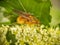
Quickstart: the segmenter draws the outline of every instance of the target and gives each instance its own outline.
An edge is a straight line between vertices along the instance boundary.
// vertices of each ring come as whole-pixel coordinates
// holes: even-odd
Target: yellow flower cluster
[[[60,45],[60,30],[59,30],[59,27],[56,27],[55,29],[51,27],[50,28],[44,28],[44,25],[38,26],[37,25],[31,25],[29,26],[29,25],[15,25],[15,26],[8,26],[7,24],[6,26],[2,25],[2,27],[0,27],[0,45],[4,44],[3,45]],[[15,37],[13,38],[13,36],[8,37],[8,39],[7,39],[7,36],[6,35],[8,31],[10,31],[12,35],[15,35]],[[16,38],[17,41],[16,42],[14,41],[15,39],[14,38]],[[9,38],[11,39],[8,41]],[[13,41],[13,44],[12,44]],[[10,35],[10,34],[9,35]],[[11,37],[11,38],[10,37]]]

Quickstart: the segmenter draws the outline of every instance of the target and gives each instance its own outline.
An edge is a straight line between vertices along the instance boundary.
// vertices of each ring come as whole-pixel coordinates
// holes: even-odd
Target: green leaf
[[[52,6],[50,13],[52,17],[51,26],[58,26],[56,25],[60,24],[60,9]]]
[[[15,9],[27,12],[28,13],[33,13],[34,16],[39,19],[41,23],[45,25],[49,25],[49,24],[51,20],[50,11],[50,7],[51,5],[50,0],[8,0],[6,1],[6,5],[4,4],[5,7],[7,7],[7,4],[9,8],[10,6],[10,10],[12,6],[12,9]],[[3,2],[3,1],[2,0],[2,2]],[[4,1],[4,3],[5,3],[5,2]]]
[[[11,45],[15,45],[15,43],[17,40],[15,37],[14,33],[13,35],[11,31],[7,31],[6,38],[9,43],[11,39],[11,42],[12,40]]]
[[[40,0],[20,0],[20,3],[21,1],[24,7],[27,11],[28,12],[35,14],[33,15],[35,16],[39,19],[41,23],[45,25],[49,25],[49,23],[51,20],[50,12],[50,8],[51,4],[49,0],[44,0],[46,1]]]
[[[7,11],[8,9],[8,12],[11,12],[13,8],[11,5],[6,2],[6,0],[5,1],[1,1],[0,4],[0,6],[6,8]]]

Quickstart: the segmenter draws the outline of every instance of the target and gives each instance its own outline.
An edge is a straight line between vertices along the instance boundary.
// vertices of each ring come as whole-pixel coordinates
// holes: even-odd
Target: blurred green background
[[[53,25],[57,25],[60,24],[60,0],[51,0],[52,7],[50,13],[52,17],[51,23],[50,23],[53,27]]]
[[[26,13],[31,13],[32,15],[35,16],[36,18],[38,18],[41,23],[40,23],[45,25],[55,26],[60,24],[60,0],[0,0],[0,7],[2,7],[2,9],[0,9],[0,23],[3,23],[3,22],[8,22],[9,25],[11,23],[17,20],[14,20],[14,17],[16,19],[17,16],[16,14],[12,14],[14,9],[20,10],[20,11],[26,12]],[[3,11],[1,11],[1,10],[3,10]],[[5,7],[3,8],[3,7]],[[2,12],[4,12],[2,13]],[[6,15],[6,17],[5,16]],[[5,9],[4,9],[5,8]],[[5,11],[4,10],[5,10]],[[10,16],[10,17],[9,17]]]

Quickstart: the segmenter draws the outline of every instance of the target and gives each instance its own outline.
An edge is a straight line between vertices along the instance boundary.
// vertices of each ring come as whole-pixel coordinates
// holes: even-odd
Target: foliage
[[[50,13],[52,17],[51,24],[53,26],[59,25],[60,23],[60,9],[52,6]]]
[[[11,45],[15,45],[16,40],[17,41],[14,34],[10,33],[12,32],[8,30],[6,34],[6,38],[8,42],[13,41],[9,44]]]
[[[1,6],[5,7],[8,11],[8,13],[14,12],[12,11],[15,9],[29,13],[31,13],[32,15],[32,12],[34,16],[39,19],[41,23],[45,25],[49,25],[49,24],[51,20],[50,11],[50,7],[51,5],[50,0],[2,0],[4,1],[0,1],[0,6]]]

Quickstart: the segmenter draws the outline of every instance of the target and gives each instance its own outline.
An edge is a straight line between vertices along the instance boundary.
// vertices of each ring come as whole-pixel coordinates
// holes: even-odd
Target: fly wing
[[[14,10],[15,13],[17,13],[21,17],[22,20],[23,18],[26,19],[24,20],[25,22],[33,23],[33,24],[37,24],[40,23],[37,18],[26,12],[20,11],[20,10]],[[18,19],[20,19],[19,17]],[[24,17],[22,18],[22,17]],[[20,20],[20,21],[22,21]]]

